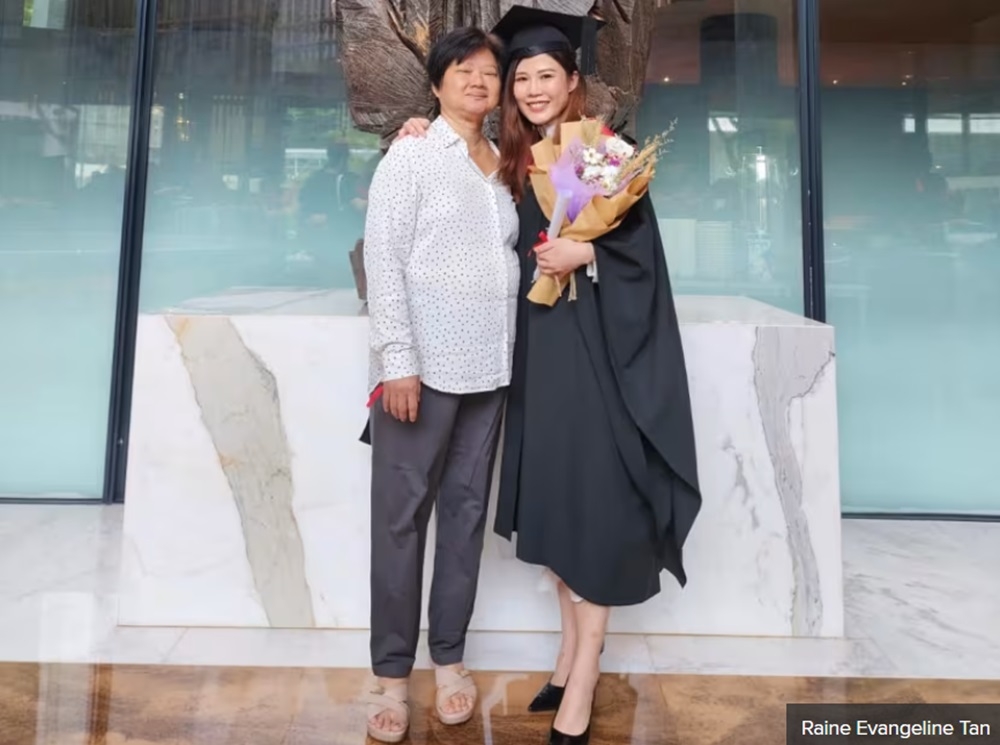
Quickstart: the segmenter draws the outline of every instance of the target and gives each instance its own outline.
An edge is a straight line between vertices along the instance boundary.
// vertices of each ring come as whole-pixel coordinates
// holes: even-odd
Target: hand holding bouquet
[[[619,226],[632,206],[644,196],[655,173],[655,166],[671,129],[651,140],[639,150],[607,129],[599,119],[561,124],[558,146],[550,136],[532,147],[534,162],[529,178],[542,211],[552,222],[547,238],[565,237],[582,242],[592,241]],[[550,306],[554,305],[569,284],[571,299],[575,297],[575,279],[572,273],[567,280],[546,275],[538,276],[528,296],[529,301]]]

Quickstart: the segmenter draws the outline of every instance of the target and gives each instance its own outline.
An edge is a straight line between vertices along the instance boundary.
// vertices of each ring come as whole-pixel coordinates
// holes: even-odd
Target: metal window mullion
[[[131,407],[140,283],[148,165],[148,154],[153,96],[157,6],[156,0],[137,0],[136,30],[137,34],[134,58],[128,152],[121,238],[108,433],[105,464],[103,502],[108,503],[123,501]]]
[[[801,151],[800,173],[801,179],[804,315],[821,323],[826,321],[822,171],[822,150],[820,108],[819,27],[819,0],[797,0],[799,72],[799,132]]]

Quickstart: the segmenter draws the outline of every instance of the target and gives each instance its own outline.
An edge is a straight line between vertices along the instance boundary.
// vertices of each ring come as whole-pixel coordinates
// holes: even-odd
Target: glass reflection
[[[116,14],[97,12],[87,4],[38,0],[0,3],[0,320],[0,345],[4,360],[0,374],[0,495],[100,497],[102,488],[129,119],[134,20],[132,5],[124,4]]]
[[[828,318],[838,329],[842,485],[845,510],[1000,513],[1000,498],[992,468],[1000,414],[1000,392],[995,371],[1000,363],[1000,75],[1000,10],[993,1],[945,4],[936,0],[861,5],[853,0],[821,0],[822,121]]]
[[[663,130],[669,121],[677,121],[672,144],[652,188],[675,292],[683,294],[745,295],[797,313],[802,313],[801,212],[796,66],[797,42],[794,4],[788,0],[708,0],[696,3],[666,3],[657,9],[646,87],[638,115],[639,139]]]
[[[363,231],[366,189],[378,159],[378,139],[352,128],[346,87],[336,45],[334,7],[302,0],[286,0],[267,13],[233,2],[210,15],[199,5],[161,4],[156,71],[156,101],[163,129],[151,148],[142,302],[146,312],[174,308],[229,312],[276,306],[306,290],[336,290],[353,299],[364,290],[351,264]],[[637,118],[640,139],[677,121],[673,149],[654,190],[678,292],[748,294],[796,311],[802,309],[794,23],[792,0],[711,0],[695,4],[667,4],[658,9],[645,95]]]
[[[160,3],[155,73],[155,101],[158,123],[151,145],[141,299],[143,312],[182,308],[191,311],[241,312],[280,307],[285,300],[302,297],[305,290],[339,290],[358,301],[351,256],[363,234],[367,187],[379,156],[378,138],[353,129],[335,38],[332,5],[304,0],[287,0],[281,3],[256,6],[242,2],[215,4]]]

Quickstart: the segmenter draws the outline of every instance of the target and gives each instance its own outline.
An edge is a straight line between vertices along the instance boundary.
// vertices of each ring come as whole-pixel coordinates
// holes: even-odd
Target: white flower
[[[607,140],[605,144],[605,148],[608,155],[622,159],[627,159],[632,157],[635,152],[635,148],[625,141],[617,137],[612,137]]]
[[[599,151],[594,148],[585,148],[582,154],[583,162],[588,165],[596,165],[601,163],[603,159],[603,155]]]
[[[598,165],[589,165],[584,168],[582,177],[584,181],[591,182],[601,179],[603,172],[603,168]]]
[[[618,178],[620,172],[620,168],[612,165],[604,165],[601,170],[601,175],[603,179],[610,180],[614,180]]]

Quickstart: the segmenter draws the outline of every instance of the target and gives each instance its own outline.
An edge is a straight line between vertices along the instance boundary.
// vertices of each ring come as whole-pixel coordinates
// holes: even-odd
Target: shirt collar
[[[440,143],[445,148],[458,147],[460,152],[464,157],[469,158],[469,150],[466,142],[442,116],[438,116],[431,124],[428,131],[428,138]],[[497,177],[495,172],[485,178],[490,181],[494,181]],[[489,144],[499,156],[499,151],[495,144],[491,142]]]
[[[460,144],[464,145],[464,141],[460,135],[454,130],[444,117],[438,116],[431,125],[429,132],[446,147],[451,147]]]

